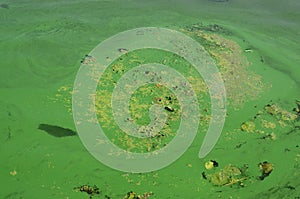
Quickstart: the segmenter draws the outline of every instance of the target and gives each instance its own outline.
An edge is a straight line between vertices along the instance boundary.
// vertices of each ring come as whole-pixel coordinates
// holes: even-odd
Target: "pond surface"
[[[192,0],[184,1],[176,0],[160,1],[130,0],[44,1],[38,0],[30,2],[6,0],[0,3],[0,150],[2,160],[0,166],[1,189],[0,198],[111,198],[115,199],[130,198],[156,198],[160,199],[189,198],[300,198],[300,148],[300,110],[300,68],[299,49],[300,30],[299,19],[300,1],[258,0],[248,1]],[[207,88],[202,80],[182,57],[172,55],[168,52],[148,49],[144,51],[130,52],[120,60],[116,60],[108,69],[98,86],[98,121],[107,131],[107,137],[116,144],[131,151],[154,151],[161,148],[174,137],[180,115],[179,103],[170,91],[160,84],[153,84],[139,88],[132,98],[131,108],[133,120],[140,125],[147,125],[150,120],[147,111],[152,103],[163,106],[170,119],[170,126],[157,133],[151,142],[130,139],[117,127],[109,110],[110,98],[114,83],[129,69],[142,63],[152,63],[171,64],[186,76],[195,90],[200,104],[201,117],[198,133],[190,147],[180,158],[170,165],[160,170],[138,174],[119,171],[106,166],[94,158],[87,150],[81,141],[74,123],[72,112],[72,91],[77,72],[88,55],[99,43],[112,36],[124,31],[142,27],[162,27],[182,32],[201,44],[214,60],[222,75],[227,93],[227,114],[225,124],[218,142],[210,153],[199,160],[198,155],[210,118],[210,102]],[[126,54],[128,50],[120,46],[119,51]]]

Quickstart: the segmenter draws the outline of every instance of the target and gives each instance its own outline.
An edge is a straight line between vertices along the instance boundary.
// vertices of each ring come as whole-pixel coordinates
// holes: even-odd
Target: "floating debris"
[[[90,199],[92,199],[93,196],[98,195],[101,193],[99,189],[96,185],[92,186],[86,185],[81,185],[83,186],[76,187],[73,189],[81,192],[84,192],[88,194]],[[106,196],[105,196],[106,198],[108,197]]]
[[[10,175],[12,176],[16,176],[17,174],[17,172],[14,168],[14,170],[9,172]]]
[[[248,48],[243,51],[246,53],[252,53],[254,51],[252,49]]]
[[[267,104],[264,108],[266,112],[272,115],[275,115],[279,113],[279,107],[277,105],[273,104],[274,105]]]
[[[299,100],[295,100],[295,102],[297,106],[297,108],[294,108],[293,111],[294,111],[298,114],[300,114],[300,101]]]
[[[262,162],[264,163],[259,163],[258,165],[261,172],[261,176],[258,178],[261,180],[263,180],[270,175],[273,170],[274,169],[273,164],[270,163],[266,161]]]
[[[211,160],[205,163],[205,168],[208,170],[210,170],[216,167],[218,167],[218,162],[214,161],[215,160]]]
[[[129,50],[125,48],[120,48],[117,50],[121,53],[127,53]]]
[[[132,191],[129,192],[125,195],[123,199],[148,199],[155,193],[151,192],[147,192],[141,195],[138,194]]]
[[[202,178],[206,180],[207,178],[207,176],[205,172],[202,172]]]
[[[247,178],[244,174],[242,170],[239,168],[230,164],[229,164],[219,171],[216,172],[212,174],[208,175],[202,173],[202,177],[204,174],[205,176],[213,185],[220,186],[226,186],[236,184],[242,185],[243,181]]]
[[[297,119],[298,117],[298,115],[296,114],[283,109],[276,104],[271,104],[273,105],[267,104],[264,108],[267,113],[276,117],[276,119],[278,119],[284,121],[293,121]],[[299,107],[297,103],[298,109]]]
[[[297,111],[299,110],[300,102],[296,100],[297,107],[292,108],[293,111],[289,111],[285,109],[277,103],[268,104],[263,107],[263,110],[259,110],[252,119],[247,121],[243,122],[239,130],[246,132],[254,132],[261,135],[256,139],[268,140],[273,141],[275,140],[284,134],[287,135],[299,131],[300,127],[299,123],[300,115]]]
[[[74,136],[78,134],[74,131],[70,129],[61,127],[60,126],[45,124],[39,124],[38,129],[41,130],[42,130],[55,137],[59,137]]]
[[[299,116],[300,114],[300,109],[298,108],[294,108],[293,111],[297,113]]]
[[[89,55],[85,55],[83,59],[82,58],[81,63],[86,65],[91,64],[97,63],[96,62],[96,58],[92,57],[94,56]]]
[[[169,106],[165,106],[165,110],[169,111],[170,112],[174,112],[175,111],[174,108],[173,108]]]

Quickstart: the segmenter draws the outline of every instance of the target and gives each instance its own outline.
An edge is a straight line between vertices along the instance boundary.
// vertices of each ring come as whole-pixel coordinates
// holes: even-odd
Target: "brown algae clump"
[[[271,105],[269,104],[264,107],[264,108],[266,112],[272,115],[277,115],[280,111],[280,107],[279,109],[278,105],[275,104]]]
[[[147,192],[141,195],[136,193],[132,191],[129,192],[125,195],[123,199],[149,199],[153,194],[153,192]]]
[[[261,122],[263,127],[269,129],[275,129],[276,128],[276,124],[273,122],[262,119]]]
[[[94,198],[93,197],[93,196],[98,195],[101,193],[99,189],[96,185],[92,186],[88,185],[83,185],[79,187],[75,187],[74,190],[75,190],[86,193],[88,194],[90,199]]]
[[[299,127],[298,123],[300,116],[297,111],[297,108],[293,108],[292,111],[287,110],[278,104],[274,103],[275,104],[268,104],[264,106],[263,110],[258,111],[256,115],[251,119],[242,123],[239,130],[246,132],[255,132],[264,135],[258,139],[270,140],[274,140],[279,136],[281,132],[288,134],[296,131]]]
[[[229,99],[229,102],[233,107],[238,108],[245,103],[248,99],[255,99],[258,95],[265,87],[261,80],[262,78],[261,76],[256,74],[248,69],[250,64],[247,60],[245,56],[243,55],[243,51],[239,45],[235,42],[225,38],[215,33],[219,33],[227,35],[224,31],[225,29],[220,26],[218,26],[221,31],[209,31],[208,26],[201,25],[192,25],[192,27],[187,27],[184,29],[182,31],[190,36],[200,43],[208,52],[215,61],[218,68],[222,76],[225,85],[227,98]]]
[[[281,108],[279,105],[275,104],[269,105],[271,104],[267,104],[264,108],[267,113],[274,116],[279,120],[286,121],[293,121],[297,119],[298,117],[297,113],[290,112],[286,110]]]
[[[219,171],[216,172],[208,176],[209,181],[214,185],[218,186],[231,185],[238,183],[242,183],[242,181],[246,179],[241,170],[237,167],[230,164],[229,164]]]
[[[264,163],[259,163],[258,165],[261,172],[261,176],[259,178],[260,180],[264,180],[264,178],[268,177],[270,175],[274,168],[273,164],[270,163],[266,161],[262,162]]]
[[[211,161],[207,161],[204,166],[206,166],[204,167],[208,170],[214,169],[212,168],[218,167],[218,162],[214,160],[209,160]]]

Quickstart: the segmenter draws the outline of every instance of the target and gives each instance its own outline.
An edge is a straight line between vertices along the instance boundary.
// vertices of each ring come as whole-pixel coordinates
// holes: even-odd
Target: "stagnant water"
[[[52,1],[12,1],[6,0],[0,2],[0,139],[1,156],[0,173],[1,182],[0,198],[20,198],[137,198],[138,193],[143,198],[254,198],[300,198],[299,169],[300,152],[299,147],[299,113],[297,102],[300,98],[299,40],[300,36],[299,16],[300,2],[289,0],[284,1],[274,0],[234,1],[194,0],[182,1],[178,0],[154,1],[122,0]],[[227,115],[221,136],[212,151],[206,157],[199,159],[198,154],[204,135],[200,133],[185,153],[176,161],[163,169],[146,173],[132,173],[115,170],[98,161],[90,154],[81,141],[73,119],[71,100],[73,84],[84,57],[104,40],[123,31],[144,27],[163,27],[183,32],[196,24],[199,30],[211,35],[217,35],[229,42],[234,42],[241,51],[241,56],[248,60],[248,78],[235,82],[236,85],[225,84],[228,90],[238,87],[241,92],[234,92],[228,102],[243,100],[239,105],[232,103],[227,104]],[[152,62],[156,58],[162,62],[164,57],[159,53],[150,54]],[[164,109],[171,115],[174,109],[169,103]],[[244,96],[256,89],[260,90],[249,98]],[[120,47],[119,52],[126,53],[127,50]],[[104,102],[110,96],[102,95]],[[243,88],[244,81],[251,85]],[[222,47],[211,49],[218,52]],[[166,58],[171,62],[175,57]],[[208,102],[202,107],[210,107]],[[241,72],[234,69],[233,74]],[[135,96],[143,99],[142,95]]]

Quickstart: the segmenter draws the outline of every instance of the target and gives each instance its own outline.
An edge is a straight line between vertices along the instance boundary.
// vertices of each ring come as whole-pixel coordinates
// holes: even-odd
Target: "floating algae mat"
[[[285,3],[270,0],[237,2],[229,0],[175,1],[114,1],[17,2],[11,1],[0,2],[1,65],[0,82],[0,143],[2,162],[0,171],[1,183],[0,198],[102,198],[125,199],[212,198],[300,198],[299,168],[300,154],[300,125],[299,54],[297,43],[299,39],[299,3],[291,1]],[[80,122],[74,123],[72,108],[73,85],[80,67],[95,67],[98,60],[90,54],[93,48],[106,39],[121,32],[139,27],[158,27],[172,29],[191,38],[203,47],[218,68],[226,90],[226,121],[220,137],[210,153],[200,160],[198,154],[212,118],[212,102],[209,88],[205,79],[185,57],[160,49],[151,48],[132,50],[117,44],[117,51],[120,55],[117,59],[105,58],[110,64],[99,78],[95,72],[89,76],[98,82],[93,98],[95,116],[86,122],[99,124],[109,141],[114,145],[131,153],[154,153],[162,149],[175,139],[183,111],[179,97],[164,84],[155,82],[141,86],[132,94],[128,106],[129,116],[125,121],[146,127],[153,119],[149,110],[154,106],[161,107],[166,117],[166,122],[152,133],[147,127],[139,129],[141,138],[126,133],[115,119],[113,109],[113,91],[125,75],[130,73],[134,76],[134,68],[154,63],[171,67],[182,75],[189,83],[197,98],[200,114],[196,137],[181,157],[168,166],[159,170],[143,173],[122,172],[109,167],[94,158],[81,141],[81,132],[76,129]],[[143,75],[158,78],[150,69]],[[96,138],[96,145],[103,145],[106,141],[100,139]],[[116,97],[124,99],[125,90]],[[119,156],[103,150],[109,156]]]

